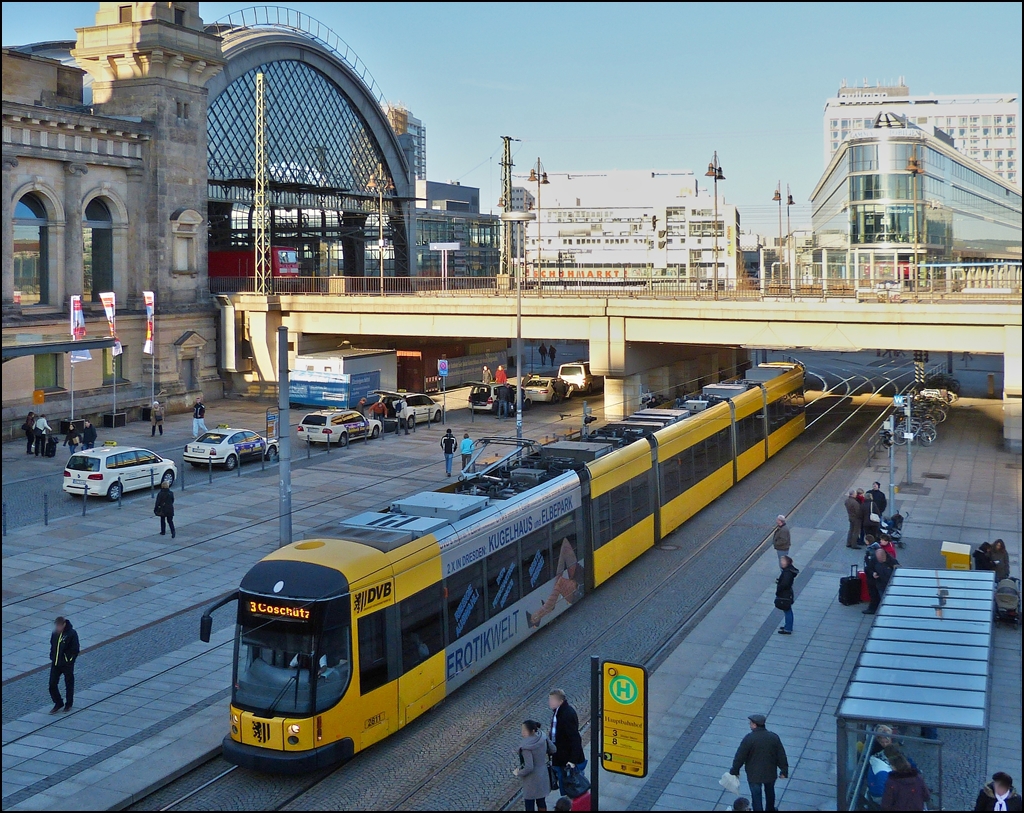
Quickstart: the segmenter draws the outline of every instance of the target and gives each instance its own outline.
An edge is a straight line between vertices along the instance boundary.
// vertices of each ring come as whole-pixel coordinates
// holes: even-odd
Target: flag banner
[[[146,335],[143,352],[150,355],[154,355],[154,326],[155,297],[153,292],[144,290],[143,294],[147,320],[146,325]]]
[[[102,292],[100,296],[108,322],[111,337],[115,339],[114,345],[112,349],[112,356],[118,356],[123,352],[121,344],[117,338],[116,327],[116,300],[114,292]]]
[[[76,351],[71,351],[69,355],[71,364],[75,364],[80,362],[91,361],[92,357],[89,350],[74,350]]]
[[[70,330],[72,339],[76,341],[84,338],[86,334],[86,326],[82,304],[82,296],[71,296],[70,319]]]

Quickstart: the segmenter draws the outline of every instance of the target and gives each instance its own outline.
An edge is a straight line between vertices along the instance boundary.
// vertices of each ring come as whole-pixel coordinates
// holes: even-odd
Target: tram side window
[[[451,643],[469,633],[484,621],[484,561],[479,561],[448,577],[445,582],[447,592],[448,638]]]
[[[385,611],[382,609],[369,615],[361,617],[358,622],[359,652],[360,694],[364,695],[388,683],[386,628]]]
[[[487,557],[486,563],[487,573],[487,592],[486,597],[488,618],[499,615],[505,608],[516,602],[519,598],[518,550],[516,544],[510,544]]]
[[[692,448],[693,458],[693,475],[695,483],[701,481],[707,477],[711,470],[708,458],[708,442],[706,439],[695,442]]]
[[[645,473],[633,479],[630,483],[632,514],[630,525],[636,525],[651,514],[649,479],[649,474]]]
[[[681,480],[681,455],[675,455],[661,462],[659,466],[661,481],[661,489],[662,504],[666,504],[682,493]]]
[[[717,436],[718,460],[715,470],[731,463],[733,454],[732,445],[731,430],[727,428],[720,431]]]
[[[522,538],[520,545],[520,558],[522,573],[524,593],[534,590],[551,578],[551,557],[549,528],[546,526]]]
[[[444,648],[444,640],[441,610],[442,603],[440,585],[434,584],[400,602],[402,646],[402,674],[406,673]]]
[[[630,483],[628,482],[617,487],[610,492],[611,504],[611,538],[614,538],[627,531],[633,525],[630,495]]]
[[[594,547],[599,548],[612,539],[611,528],[611,493],[606,493],[592,500],[594,515]]]

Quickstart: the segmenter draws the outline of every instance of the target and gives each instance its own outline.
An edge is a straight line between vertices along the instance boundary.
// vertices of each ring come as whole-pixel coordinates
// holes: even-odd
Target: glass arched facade
[[[829,278],[887,279],[906,278],[916,263],[934,263],[1020,259],[1022,214],[1020,190],[1006,182],[989,177],[970,159],[960,155],[943,141],[918,129],[878,129],[848,140],[834,158],[813,197],[814,257]]]
[[[302,277],[378,275],[378,200],[368,183],[381,170],[390,179],[386,160],[370,128],[353,103],[331,79],[307,63],[287,60],[265,63],[234,80],[208,106],[208,143],[210,251],[253,248],[253,208],[255,164],[254,130],[256,73],[263,72],[266,92],[267,163],[271,217],[271,245],[296,248]],[[384,197],[385,271],[388,275],[409,275],[408,253],[401,209]]]
[[[22,305],[49,304],[48,247],[48,220],[45,208],[36,195],[29,194],[22,197],[16,204],[13,219],[13,244],[14,290]]]
[[[113,238],[112,219],[108,206],[100,199],[94,199],[86,207],[83,225],[83,293],[86,301],[99,302],[101,292],[113,291]]]

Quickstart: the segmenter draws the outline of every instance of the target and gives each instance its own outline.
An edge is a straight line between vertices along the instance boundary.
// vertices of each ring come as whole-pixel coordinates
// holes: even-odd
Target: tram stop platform
[[[649,688],[649,773],[643,780],[601,772],[600,807],[606,810],[725,810],[736,799],[719,785],[749,727],[748,714],[766,714],[768,729],[779,733],[789,759],[789,778],[776,782],[777,806],[783,810],[837,810],[837,710],[874,623],[882,616],[863,615],[864,606],[838,604],[838,583],[854,563],[863,564],[863,552],[846,548],[845,489],[830,506],[807,503],[789,518],[793,543],[791,554],[797,568],[794,634],[777,635],[783,615],[773,607],[778,555],[770,547],[652,673]],[[946,422],[942,439],[929,448],[915,450],[915,482],[896,495],[899,509],[909,516],[904,527],[905,548],[898,551],[900,564],[909,568],[945,568],[940,549],[944,540],[974,545],[1002,537],[1011,556],[1011,573],[1020,576],[1021,516],[1021,457],[1002,450],[1000,405],[973,401],[969,419]],[[998,624],[993,630],[988,723],[970,749],[956,749],[955,740],[945,747],[942,809],[972,809],[977,793],[994,771],[1005,771],[1021,781],[1021,632]],[[874,467],[862,469],[846,488],[869,487],[874,480],[888,481],[887,464],[884,473]],[[937,788],[940,782],[922,767],[926,783]],[[897,457],[897,483],[904,478],[903,458]],[[741,771],[741,795],[750,797],[745,774]]]

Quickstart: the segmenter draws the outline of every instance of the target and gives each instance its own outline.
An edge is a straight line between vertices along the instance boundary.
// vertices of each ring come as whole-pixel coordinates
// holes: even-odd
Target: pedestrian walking
[[[407,414],[407,403],[405,399],[400,396],[394,401],[393,406],[398,424],[398,429],[404,429],[406,435],[409,435],[409,417]]]
[[[460,444],[460,450],[462,461],[462,470],[465,470],[469,463],[474,449],[474,445],[468,432],[466,432]]]
[[[1004,772],[996,772],[992,777],[992,781],[986,784],[978,795],[974,809],[976,811],[1022,811],[1022,798],[1013,786],[1012,776]]]
[[[867,497],[871,499],[874,503],[879,516],[883,515],[887,507],[887,498],[881,487],[881,482],[875,481],[872,485],[872,489],[867,492]]]
[[[556,349],[553,344],[548,347],[548,354],[551,364],[554,368],[555,363],[556,353]]]
[[[579,728],[579,722],[577,713],[567,700],[565,692],[560,689],[553,689],[549,694],[549,707],[552,712],[551,728],[549,737],[554,747],[551,763],[559,781],[559,791],[561,795],[566,796],[565,778],[567,769],[571,766],[582,773],[587,763],[583,749]]]
[[[795,579],[799,572],[793,565],[792,560],[788,555],[780,556],[779,563],[781,571],[777,579],[777,585],[775,602],[775,607],[784,613],[784,625],[778,629],[779,634],[792,635],[794,622],[794,616],[792,608],[795,601],[795,593],[793,587]]]
[[[855,548],[859,546],[861,533],[861,516],[860,503],[856,498],[856,491],[850,490],[844,504],[847,512],[849,525],[846,546],[849,548]]]
[[[540,723],[534,720],[525,720],[522,725],[522,739],[518,750],[519,766],[511,772],[521,781],[525,810],[529,811],[540,810],[547,810],[546,798],[551,789],[547,769],[547,757],[555,748],[544,734]]]
[[[30,411],[27,416],[25,421],[21,427],[25,435],[27,444],[26,449],[26,454],[31,455],[33,454],[35,439],[34,429],[36,416],[34,412]]]
[[[157,401],[153,401],[151,407],[151,437],[155,436],[158,429],[160,435],[163,436],[164,407]]]
[[[70,456],[74,454],[81,443],[81,437],[73,421],[69,423],[69,428],[62,444],[68,447]]]
[[[165,535],[167,527],[169,526],[172,540],[176,535],[175,527],[173,522],[174,512],[174,495],[169,482],[163,481],[160,490],[157,495],[154,507],[154,514],[160,518],[160,535]]]
[[[74,702],[74,666],[80,651],[80,643],[78,634],[67,617],[58,616],[55,620],[50,640],[50,663],[49,692],[54,705],[49,714],[56,714],[61,711],[70,712]],[[60,676],[64,677],[66,700],[62,698],[59,689]]]
[[[544,343],[540,343],[538,350],[541,360],[542,364],[542,368],[546,366],[547,362],[548,354],[548,350]]]
[[[889,559],[885,550],[880,547],[875,550],[875,558],[867,564],[865,568],[870,599],[868,607],[864,610],[862,614],[875,614],[885,590],[895,570],[893,561]]]
[[[53,432],[47,421],[45,413],[40,413],[36,418],[34,424],[34,456],[45,456],[47,438]]]
[[[206,409],[201,395],[195,399],[193,410],[193,439],[197,439],[200,435],[209,432],[205,423],[205,417]]]
[[[503,365],[499,365],[496,373],[494,378],[494,382],[500,385],[505,385],[507,382],[507,373]]]
[[[773,538],[773,546],[777,553],[781,562],[782,558],[788,556],[791,545],[791,537],[790,530],[786,522],[786,517],[780,514],[777,517]]]
[[[454,454],[458,444],[456,439],[453,434],[451,429],[449,428],[441,439],[440,443],[444,456],[446,472],[446,477],[450,477],[452,472],[452,466]]]
[[[995,573],[995,577],[996,583],[1010,577],[1010,565],[1007,551],[1003,539],[995,539],[989,549],[988,554],[991,568]]]
[[[785,750],[780,738],[776,733],[766,730],[766,716],[760,714],[749,715],[750,732],[744,737],[735,755],[730,773],[738,777],[741,768],[745,767],[747,779],[751,794],[753,811],[775,811],[775,783],[777,778],[788,778],[788,762]]]
[[[930,799],[930,792],[920,773],[896,747],[891,745],[887,752],[891,770],[888,775],[881,801],[881,809],[887,811],[924,811]]]
[[[93,449],[97,440],[97,431],[93,424],[88,420],[84,420],[83,424],[82,437],[83,449],[86,450]]]
[[[484,365],[483,368],[481,378],[482,383],[490,385],[494,381],[494,377],[491,371],[487,365]]]

